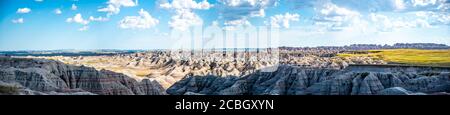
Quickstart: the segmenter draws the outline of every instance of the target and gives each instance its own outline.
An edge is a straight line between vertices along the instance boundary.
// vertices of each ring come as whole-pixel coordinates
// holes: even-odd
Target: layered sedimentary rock
[[[365,57],[347,57],[349,58],[332,57],[338,53],[338,51],[331,50],[313,50],[299,51],[281,50],[277,52],[274,51],[270,53],[266,51],[262,51],[258,52],[252,51],[247,52],[243,51],[234,52],[230,51],[225,52],[219,51],[198,51],[191,53],[192,52],[162,51],[151,51],[143,53],[127,54],[123,54],[111,56],[92,56],[70,57],[38,57],[43,58],[57,60],[68,64],[82,66],[82,65],[95,68],[99,70],[103,69],[125,74],[139,81],[148,78],[156,81],[166,89],[176,82],[187,76],[216,76],[225,77],[230,76],[241,77],[253,73],[257,70],[279,64],[301,66],[305,68],[318,69],[341,69],[346,67],[350,64],[385,64],[386,62]]]
[[[167,89],[167,93],[176,95],[189,94],[232,95],[387,95],[391,94],[396,95],[434,94],[450,92],[450,76],[448,68],[415,67],[399,66],[378,66],[370,67],[352,66],[343,70],[333,69],[306,69],[301,67],[287,66],[279,66],[275,72],[263,72],[259,71],[255,73],[240,78],[234,77],[200,76],[189,76],[176,83],[171,88]]]
[[[9,84],[14,84],[19,88],[17,89],[31,90],[31,92],[40,92],[31,94],[89,94],[112,95],[160,95],[165,94],[162,87],[157,82],[146,80],[139,82],[123,74],[117,73],[111,71],[103,70],[99,71],[90,67],[66,65],[66,64],[56,61],[41,59],[6,58],[0,58],[0,81]]]

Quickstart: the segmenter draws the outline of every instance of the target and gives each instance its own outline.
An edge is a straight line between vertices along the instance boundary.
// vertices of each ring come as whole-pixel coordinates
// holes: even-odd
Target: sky
[[[450,0],[0,0],[0,50],[44,50],[67,49],[164,49],[173,47],[180,39],[172,39],[174,31],[187,32],[196,27],[208,27],[213,26],[228,31],[238,30],[242,27],[274,28],[279,31],[277,38],[279,46],[309,47],[320,46],[339,46],[353,44],[383,44],[406,43],[437,43],[450,45]],[[237,38],[238,43],[242,38]]]

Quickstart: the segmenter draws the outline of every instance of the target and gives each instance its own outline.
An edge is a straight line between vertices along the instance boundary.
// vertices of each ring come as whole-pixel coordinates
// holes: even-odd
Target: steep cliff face
[[[94,94],[107,95],[160,95],[165,94],[161,86],[155,82],[148,80],[141,82],[139,82],[122,74],[104,70],[98,72],[96,69],[88,67],[67,65],[60,62],[48,60],[40,59],[5,58],[0,58],[0,81],[7,83],[15,83],[20,87],[45,94],[54,94],[72,92],[89,92]]]
[[[265,72],[259,71],[255,73],[241,78],[235,77],[224,77],[208,76],[204,77],[198,76],[189,76],[181,80],[168,89],[167,90],[168,93],[178,95],[188,92],[198,93],[202,94],[225,95],[294,95],[303,93],[302,91],[314,84],[326,80],[331,79],[333,74],[337,73],[339,70],[325,69],[300,69],[296,67],[288,66],[280,66],[277,70],[273,72]]]
[[[259,71],[255,73],[239,78],[234,77],[196,76],[189,76],[176,83],[166,91],[167,93],[176,95],[189,94],[202,94],[225,95],[391,95],[403,94],[407,95],[426,94],[434,94],[438,92],[450,92],[450,76],[448,71],[444,69],[432,71],[436,69],[428,69],[418,68],[414,69],[407,67],[381,67],[378,69],[372,69],[357,68],[353,67],[342,70],[326,69],[308,69],[290,66],[279,66],[276,72],[263,72]],[[385,71],[378,71],[382,69]]]
[[[322,95],[369,95],[384,94],[386,93],[379,93],[388,88],[397,87],[401,87],[408,91],[415,92],[429,93],[442,92],[450,92],[450,82],[448,73],[441,73],[437,75],[430,76],[426,76],[418,74],[392,73],[383,73],[367,72],[357,73],[351,72],[343,75],[337,76],[336,78],[319,83],[312,86],[305,90],[305,94]]]

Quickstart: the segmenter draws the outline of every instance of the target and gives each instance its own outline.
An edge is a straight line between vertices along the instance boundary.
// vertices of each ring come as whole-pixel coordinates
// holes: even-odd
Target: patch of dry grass
[[[420,65],[441,66],[450,66],[450,50],[431,50],[411,49],[388,49],[384,50],[370,50],[365,53],[348,53],[338,54],[339,57],[350,57],[354,56],[359,57],[369,57],[386,61],[390,63],[406,64],[411,65]]]

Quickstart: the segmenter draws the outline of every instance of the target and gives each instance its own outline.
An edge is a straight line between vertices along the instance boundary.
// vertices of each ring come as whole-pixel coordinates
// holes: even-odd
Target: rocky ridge
[[[449,68],[427,68],[393,66],[377,67],[373,67],[379,69],[367,69],[355,67],[347,68],[343,70],[331,69],[307,69],[301,67],[289,66],[279,66],[275,72],[258,72],[240,78],[236,77],[225,77],[227,78],[212,76],[188,76],[176,83],[171,87],[166,92],[173,95],[194,94],[221,95],[412,95],[435,94],[448,94],[450,91],[450,77]]]
[[[0,85],[7,87],[15,87],[17,90],[16,94],[88,94],[111,95],[161,95],[165,94],[164,90],[156,81],[144,80],[139,82],[134,79],[122,74],[106,70],[99,71],[90,67],[68,65],[57,61],[41,59],[10,58],[9,58],[0,58],[0,81],[2,81]]]

